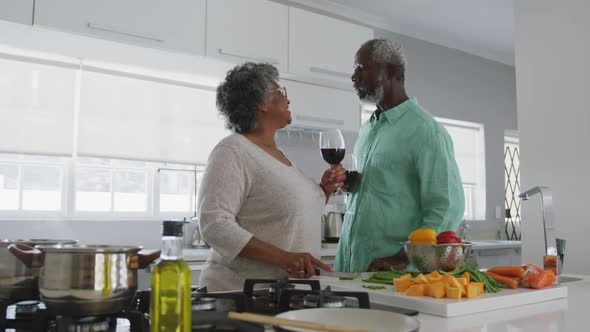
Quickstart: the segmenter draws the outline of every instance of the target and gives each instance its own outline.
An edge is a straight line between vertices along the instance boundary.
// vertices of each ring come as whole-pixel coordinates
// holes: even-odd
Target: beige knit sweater
[[[290,252],[309,252],[315,257],[319,258],[321,225],[321,216],[325,202],[325,196],[320,186],[294,166],[287,166],[274,158],[240,134],[233,134],[222,140],[211,153],[199,192],[199,223],[203,237],[212,249],[200,279],[201,285],[206,285],[210,291],[233,290],[242,290],[245,278],[268,278],[273,279],[286,277],[286,273],[275,266],[257,261],[237,256],[252,236]]]

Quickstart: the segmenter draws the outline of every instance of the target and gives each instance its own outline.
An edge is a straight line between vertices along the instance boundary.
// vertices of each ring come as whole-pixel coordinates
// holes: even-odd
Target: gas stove
[[[309,308],[370,308],[368,292],[351,292],[333,291],[328,287],[322,289],[319,280],[296,279],[292,280],[249,279],[245,282],[243,290],[226,292],[208,292],[206,287],[194,286],[192,290],[192,331],[237,331],[254,332],[265,331],[265,326],[233,320],[227,318],[227,312],[245,312],[269,315],[274,315],[288,311]],[[115,332],[125,331],[136,332],[149,332],[149,312],[150,290],[138,291],[129,307],[118,313],[106,316],[76,317],[65,315],[51,316],[43,303],[37,299],[29,301],[0,300],[0,331],[21,331],[92,332],[96,331]]]

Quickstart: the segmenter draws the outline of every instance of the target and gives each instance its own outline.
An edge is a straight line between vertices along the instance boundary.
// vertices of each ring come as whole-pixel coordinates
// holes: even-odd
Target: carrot
[[[507,286],[508,287],[513,289],[518,287],[518,281],[516,278],[503,276],[488,271],[485,272],[493,279],[498,282]]]
[[[501,276],[510,277],[521,278],[525,270],[525,266],[499,266],[487,270],[487,272],[490,272]]]
[[[529,288],[540,289],[551,285],[555,282],[556,278],[552,270],[545,270],[538,274],[528,279],[528,286]]]

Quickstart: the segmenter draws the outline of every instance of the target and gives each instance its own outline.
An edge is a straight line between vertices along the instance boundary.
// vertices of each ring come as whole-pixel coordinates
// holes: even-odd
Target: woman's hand
[[[320,184],[325,193],[327,198],[339,187],[342,187],[346,178],[346,171],[342,165],[338,164],[339,165],[331,165],[329,169],[325,171],[321,179]]]
[[[290,278],[308,278],[315,275],[316,266],[317,267],[323,270],[332,272],[334,270],[323,263],[308,253],[297,253],[285,252],[281,260],[281,268],[287,272]]]

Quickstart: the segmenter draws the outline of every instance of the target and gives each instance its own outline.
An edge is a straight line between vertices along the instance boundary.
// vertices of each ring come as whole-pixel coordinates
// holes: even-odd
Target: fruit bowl
[[[440,244],[414,244],[408,241],[404,245],[405,252],[410,262],[418,271],[428,273],[437,270],[450,271],[465,261],[467,257],[471,254],[472,246],[471,242]]]

